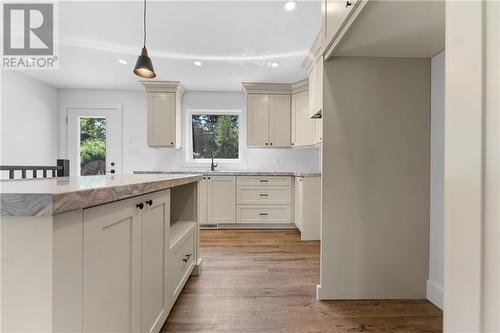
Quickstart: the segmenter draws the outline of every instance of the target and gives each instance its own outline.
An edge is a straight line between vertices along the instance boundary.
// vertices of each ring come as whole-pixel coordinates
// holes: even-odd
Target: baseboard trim
[[[426,298],[431,302],[441,309],[443,309],[443,304],[444,292],[443,287],[430,280],[427,280],[427,285]]]
[[[317,285],[316,286],[316,299],[318,300],[322,300],[324,299],[322,295],[321,294],[321,285],[319,284]]]

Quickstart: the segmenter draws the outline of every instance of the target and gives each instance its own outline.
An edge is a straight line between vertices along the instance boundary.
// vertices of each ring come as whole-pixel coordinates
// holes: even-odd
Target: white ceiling
[[[431,57],[445,49],[445,0],[412,1],[406,0],[404,1],[369,1],[365,7],[347,32],[338,48],[334,51],[334,55],[340,56],[389,57]]]
[[[305,78],[305,72],[300,66],[320,27],[321,10],[319,1],[298,1],[296,9],[290,12],[284,10],[284,1],[148,1],[148,38],[147,45],[157,76],[157,80],[180,80],[189,90],[208,90],[239,91],[241,81],[289,82]],[[143,89],[132,72],[142,44],[142,1],[80,1],[76,2],[61,2],[59,6],[60,26],[60,66],[58,71],[26,71],[27,74],[59,88]],[[194,60],[202,60],[203,66],[197,67],[192,64]],[[125,59],[129,64],[123,65],[118,63],[118,59]],[[268,65],[273,61],[280,65],[275,68]]]

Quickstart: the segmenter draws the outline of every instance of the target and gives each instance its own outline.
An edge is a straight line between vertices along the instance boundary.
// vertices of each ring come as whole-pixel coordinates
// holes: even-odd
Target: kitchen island
[[[93,332],[100,331],[159,332],[177,298],[190,275],[200,273],[201,260],[198,255],[197,188],[201,175],[193,174],[96,176],[0,181],[1,213],[1,265],[2,290],[1,299],[2,331],[42,332]]]

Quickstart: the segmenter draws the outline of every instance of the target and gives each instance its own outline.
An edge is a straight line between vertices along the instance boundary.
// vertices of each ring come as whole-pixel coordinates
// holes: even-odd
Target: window
[[[80,168],[82,176],[89,175],[101,175],[106,173],[106,118],[82,117],[80,119]]]
[[[204,162],[212,158],[220,160],[233,161],[240,161],[241,157],[240,136],[240,117],[239,112],[233,111],[208,111],[204,112],[196,111],[188,114],[188,118],[190,122],[190,132],[188,156],[188,160],[195,162]]]

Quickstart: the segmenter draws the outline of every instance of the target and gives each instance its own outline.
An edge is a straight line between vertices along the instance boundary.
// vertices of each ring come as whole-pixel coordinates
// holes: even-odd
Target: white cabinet
[[[230,223],[235,223],[236,220],[235,215],[236,193],[236,176],[208,176],[207,179],[207,224]]]
[[[295,177],[295,188],[294,219],[294,223],[301,232],[301,240],[320,240],[321,218],[321,177]]]
[[[315,144],[316,120],[310,119],[309,102],[309,91],[307,90],[292,95],[292,147],[298,147],[309,146]]]
[[[314,133],[314,137],[313,142],[316,144],[321,143],[323,139],[322,140],[323,132],[323,127],[322,129],[323,123],[323,119],[321,118],[319,119],[313,119],[315,125]]]
[[[208,181],[209,181],[205,175],[203,179],[198,182],[197,189],[197,222],[200,224],[207,224],[207,202],[208,198],[207,195]]]
[[[264,223],[272,223],[289,224],[292,220],[292,216],[291,207],[292,199],[291,177],[281,176],[237,176],[237,204],[236,209],[237,219],[237,223],[259,224]]]
[[[320,55],[312,64],[309,74],[309,116],[312,117],[323,112],[323,57]]]
[[[142,333],[159,332],[167,317],[170,303],[167,291],[167,280],[166,273],[168,269],[168,257],[170,214],[170,193],[163,191],[144,196],[146,202],[143,209],[142,224],[142,249],[141,282],[142,286],[141,290],[142,302]]]
[[[357,0],[326,0],[326,7],[325,5],[326,13],[325,26],[326,38],[327,44],[334,40],[337,36],[340,30],[343,26],[345,22],[349,17],[356,5]]]
[[[291,114],[290,95],[247,94],[247,115],[248,119],[247,134],[247,145],[253,147],[290,147],[291,129]]]
[[[270,95],[270,110],[269,139],[269,145],[272,147],[290,147],[291,143],[291,110],[290,95]]]
[[[247,135],[248,137],[247,142],[248,146],[257,147],[262,147],[269,146],[269,112],[270,108],[269,103],[269,95],[261,95],[253,94],[247,96]]]
[[[159,81],[149,82],[143,82],[147,92],[148,128],[147,142],[149,146],[156,147],[170,147],[181,148],[181,120],[182,98],[184,91],[183,86],[178,82]]]
[[[168,252],[170,213],[170,192],[167,190],[148,195],[104,205],[84,210],[83,225],[83,332],[159,332],[168,314],[170,302],[167,292],[167,281],[166,277]]]
[[[141,231],[142,213],[136,206],[140,199],[131,199],[84,210],[83,237],[83,332],[141,332]]]

